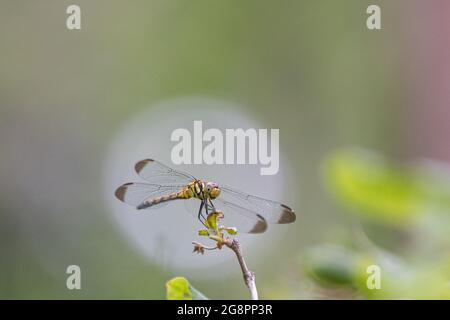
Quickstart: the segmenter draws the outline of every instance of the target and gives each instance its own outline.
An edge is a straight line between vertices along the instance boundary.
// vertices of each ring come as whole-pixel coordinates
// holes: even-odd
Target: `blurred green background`
[[[165,281],[176,275],[157,266],[133,249],[112,223],[102,199],[102,169],[110,142],[124,121],[152,103],[181,96],[197,95],[237,102],[269,128],[279,128],[286,156],[293,165],[291,175],[298,179],[301,217],[289,230],[275,257],[250,267],[256,272],[261,299],[343,298],[450,298],[450,169],[450,114],[448,42],[450,7],[446,1],[330,1],[106,1],[1,1],[0,13],[0,299],[111,298],[165,299]],[[239,273],[198,282],[192,284],[209,298],[246,298],[248,294]],[[69,32],[65,26],[67,5],[77,3],[82,9],[82,30]],[[366,27],[366,7],[373,3],[382,6],[382,31],[369,31]],[[79,264],[82,270],[82,290],[67,291],[65,270],[68,264]],[[382,290],[367,290],[366,266],[377,263],[382,269]]]

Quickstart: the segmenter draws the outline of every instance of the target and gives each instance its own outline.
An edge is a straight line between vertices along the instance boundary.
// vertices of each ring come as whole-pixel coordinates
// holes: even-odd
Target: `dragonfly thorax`
[[[200,180],[196,180],[189,185],[187,189],[191,191],[191,196],[202,200],[207,199],[213,199],[217,198],[220,194],[221,191],[217,183],[213,182],[208,182]]]

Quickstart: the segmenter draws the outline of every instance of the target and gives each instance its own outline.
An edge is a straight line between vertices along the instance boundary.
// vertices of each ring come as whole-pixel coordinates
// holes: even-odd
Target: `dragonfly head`
[[[211,199],[213,199],[217,198],[220,194],[221,191],[218,184],[214,182],[209,182],[207,183],[206,184],[206,190],[209,195]]]

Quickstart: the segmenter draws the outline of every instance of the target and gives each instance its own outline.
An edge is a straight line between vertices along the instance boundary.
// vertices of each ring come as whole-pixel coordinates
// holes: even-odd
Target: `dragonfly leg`
[[[198,220],[207,228],[208,228],[204,221],[206,220],[202,213],[203,208],[205,205],[204,201],[201,201],[201,203],[198,214]],[[203,219],[203,220],[201,219],[202,217]]]
[[[203,204],[206,214],[206,217],[204,215],[203,217],[203,212],[201,215],[204,220],[206,220],[206,218],[207,217],[208,217],[209,213],[208,208],[208,204],[207,200],[202,201],[203,203]]]
[[[214,205],[211,200],[212,199],[208,199],[210,205],[213,211],[215,211],[215,209]]]

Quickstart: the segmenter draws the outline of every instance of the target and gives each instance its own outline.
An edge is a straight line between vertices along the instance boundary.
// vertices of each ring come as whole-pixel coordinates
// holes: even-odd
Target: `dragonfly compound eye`
[[[219,196],[221,191],[220,188],[216,187],[215,187],[211,189],[210,194],[211,198],[213,198],[213,199],[218,197]]]

